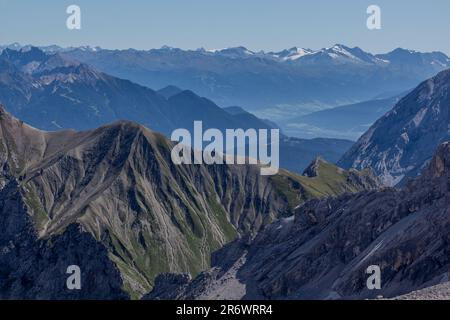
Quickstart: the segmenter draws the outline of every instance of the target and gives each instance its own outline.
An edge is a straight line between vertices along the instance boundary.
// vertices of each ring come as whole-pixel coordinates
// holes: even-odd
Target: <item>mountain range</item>
[[[222,107],[233,105],[243,106],[248,110],[261,112],[258,116],[270,114],[272,108],[280,108],[280,116],[287,117],[292,116],[293,109],[299,115],[314,108],[317,110],[334,106],[371,100],[380,95],[389,93],[393,96],[414,87],[422,81],[450,66],[450,60],[445,54],[438,52],[425,53],[399,48],[384,54],[372,54],[357,47],[352,48],[339,44],[318,50],[294,48],[277,52],[254,52],[243,47],[230,48],[219,50],[185,50],[167,47],[149,50],[109,50],[98,48],[76,48],[62,49],[64,55],[94,66],[103,72],[153,88],[162,88],[168,85],[173,85],[191,90],[214,101]]]
[[[316,51],[296,48],[275,53],[253,52],[243,47],[209,51],[205,50],[187,51],[167,47],[151,51],[123,50],[112,51],[99,48],[17,47],[3,48],[0,57],[0,101],[9,104],[8,111],[0,105],[0,299],[371,299],[379,297],[405,299],[427,295],[441,296],[449,279],[449,226],[450,168],[449,105],[450,69],[442,71],[449,59],[439,53],[425,54],[399,49],[384,55],[374,55],[340,45]],[[142,72],[143,79],[166,79],[168,69],[179,77],[215,66],[218,75],[228,77],[235,72],[249,80],[261,79],[259,88],[267,95],[264,80],[268,73],[276,84],[279,68],[304,71],[305,79],[314,74],[317,81],[303,82],[315,88],[318,82],[333,89],[338,72],[342,87],[351,86],[362,102],[301,116],[291,113],[292,122],[354,134],[379,117],[355,143],[345,140],[319,138],[310,140],[288,137],[283,129],[280,141],[281,165],[298,173],[282,169],[275,176],[260,176],[260,165],[175,165],[171,159],[172,142],[168,140],[171,130],[182,127],[190,129],[194,120],[203,120],[205,127],[226,128],[277,128],[279,117],[257,117],[267,111],[248,112],[243,104],[227,103],[224,108],[190,90],[182,90],[175,82],[157,91],[104,72],[103,67],[110,67],[118,61],[122,63],[115,72],[142,70],[151,61],[151,73]],[[82,271],[82,290],[67,290],[67,266],[78,265]],[[369,290],[366,285],[369,266],[379,266],[381,273],[381,290]],[[369,97],[362,87],[372,81],[374,96]],[[253,72],[262,64],[270,68],[267,74]],[[105,65],[95,67],[85,61],[86,56]],[[317,105],[334,102],[326,93]],[[414,83],[429,72],[432,78]],[[245,80],[236,87],[249,90]],[[282,75],[282,79],[295,79],[295,71],[291,76]],[[331,158],[340,159],[337,166],[329,162]],[[161,78],[152,70],[157,65]],[[273,99],[278,99],[275,85]],[[233,88],[234,79],[227,88]]]
[[[220,108],[211,100],[201,97],[189,90],[183,90],[174,86],[169,86],[157,91],[101,72],[90,66],[63,56],[59,53],[49,54],[35,47],[20,50],[4,49],[0,57],[0,101],[4,103],[15,116],[37,128],[51,131],[64,129],[87,130],[122,119],[137,122],[169,137],[174,129],[185,128],[192,132],[194,121],[202,121],[204,130],[211,128],[217,128],[223,132],[227,129],[270,129],[279,127],[274,122],[260,119],[239,107]],[[353,144],[349,140],[329,139],[307,140],[290,138],[283,136],[280,147],[281,166],[290,170],[301,173],[316,156],[321,155],[332,162],[336,162]],[[299,156],[295,159],[288,157],[289,152]]]
[[[0,299],[116,299],[137,298],[152,289],[156,276],[162,273],[171,272],[197,274],[209,267],[211,253],[239,236],[255,234],[275,219],[292,214],[297,206],[312,198],[320,198],[345,193],[377,188],[380,182],[367,170],[360,172],[355,170],[345,171],[327,163],[323,171],[317,172],[315,162],[307,172],[307,177],[281,170],[277,176],[261,176],[258,165],[174,165],[170,155],[173,144],[161,135],[133,122],[121,121],[88,131],[63,130],[55,132],[47,132],[36,129],[13,117],[1,106],[0,116]],[[83,272],[82,290],[71,291],[66,288],[66,270],[69,265],[78,265]]]
[[[382,100],[397,97],[416,86],[422,81],[449,67],[450,59],[444,54],[440,52],[425,53],[399,48],[385,54],[372,54],[356,47],[352,48],[339,44],[318,50],[304,49],[295,47],[278,52],[254,52],[243,47],[230,48],[218,50],[185,50],[167,47],[149,50],[109,50],[96,47],[75,47],[63,48],[56,46],[40,47],[45,53],[88,64],[107,74],[148,87],[162,90],[168,88],[185,88],[211,100],[221,107],[241,106],[263,119],[270,119],[280,125],[288,135],[303,138],[330,137],[342,130],[327,130],[302,117],[310,113],[330,108],[362,103],[371,109],[373,103],[379,112],[374,112],[371,117],[361,116],[360,122],[354,121],[350,123],[342,134],[333,137],[354,140],[381,115],[381,111],[387,111],[392,106],[389,100],[381,107]],[[0,50],[28,51],[35,47],[16,44],[0,47]],[[320,116],[325,121],[332,121],[333,117],[325,113]]]

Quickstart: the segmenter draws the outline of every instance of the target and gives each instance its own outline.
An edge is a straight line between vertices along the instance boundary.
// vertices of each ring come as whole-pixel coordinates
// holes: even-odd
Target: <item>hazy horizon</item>
[[[283,50],[287,50],[295,47],[303,49],[307,49],[311,50],[316,51],[333,47],[335,45],[342,45],[351,48],[357,47],[361,49],[366,52],[373,54],[382,54],[391,52],[397,49],[401,49],[423,53],[442,52],[450,56],[450,55],[445,52],[438,50],[422,51],[414,48],[404,47],[395,47],[386,51],[374,52],[365,49],[358,45],[354,46],[350,46],[344,43],[337,42],[331,45],[324,47],[318,48],[314,48],[297,45],[290,46],[276,50],[272,50],[252,49],[244,45],[232,46],[225,47],[221,48],[206,48],[202,47],[196,48],[192,48],[174,47],[166,45],[162,45],[161,47],[144,48],[140,49],[131,47],[125,48],[117,48],[111,47],[111,48],[88,44],[76,46],[65,46],[54,43],[44,44],[24,43],[14,42],[12,43],[0,43],[0,47],[10,47],[14,45],[20,46],[21,48],[30,46],[31,47],[44,48],[48,47],[55,46],[59,47],[63,49],[78,48],[89,48],[94,49],[96,48],[104,50],[117,50],[121,51],[128,50],[147,51],[160,49],[167,48],[179,49],[185,51],[194,51],[203,50],[212,52],[221,50],[234,48],[243,47],[255,53],[263,52],[265,53],[274,52],[279,52]]]
[[[44,0],[37,2],[0,0],[0,16],[3,26],[0,30],[0,43],[7,44],[17,42],[25,45],[30,44],[38,46],[57,45],[62,47],[97,46],[107,49],[128,49],[147,50],[167,46],[191,50],[200,48],[213,49],[242,46],[254,51],[280,51],[294,46],[318,50],[339,43],[352,47],[358,47],[372,53],[386,53],[398,47],[423,52],[440,51],[450,55],[450,43],[444,41],[450,28],[450,20],[445,16],[450,9],[450,1],[438,0],[431,4],[421,1],[362,0],[357,2],[339,2],[327,0],[310,1],[294,0],[252,0],[246,1],[230,0],[221,2],[202,0],[156,0],[149,2],[130,0],[126,3],[113,3],[103,0],[94,1],[81,0],[56,2],[49,0]],[[68,30],[65,25],[67,17],[66,9],[71,3],[81,7],[81,30]],[[367,7],[373,3],[381,7],[381,30],[370,30],[366,28]]]

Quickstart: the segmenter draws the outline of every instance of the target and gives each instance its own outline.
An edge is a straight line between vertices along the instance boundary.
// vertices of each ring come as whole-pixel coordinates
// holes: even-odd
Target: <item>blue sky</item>
[[[375,53],[384,52],[400,47],[425,51],[440,50],[450,55],[450,20],[448,16],[450,9],[450,0],[423,1],[415,0],[316,0],[312,1],[294,0],[137,0],[118,1],[98,0],[26,0],[0,0],[0,44],[16,42],[39,45],[57,44],[62,46],[97,45],[107,48],[132,48],[143,49],[158,48],[164,45],[192,49],[202,47],[213,49],[242,45],[252,50],[278,50],[295,46],[317,49],[339,43],[362,48]],[[66,27],[66,7],[71,4],[80,5],[82,12],[82,30],[69,31]],[[369,31],[366,27],[366,8],[371,4],[380,5],[382,12],[382,30]]]

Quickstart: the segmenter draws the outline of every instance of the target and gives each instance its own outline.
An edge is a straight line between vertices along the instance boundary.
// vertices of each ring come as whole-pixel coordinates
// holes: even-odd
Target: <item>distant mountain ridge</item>
[[[117,120],[124,119],[137,121],[167,135],[177,128],[192,128],[194,120],[203,120],[204,128],[241,128],[246,129],[251,127],[268,129],[272,127],[252,115],[252,123],[248,123],[216,106],[212,101],[201,97],[188,90],[183,90],[173,86],[164,88],[158,92],[124,80],[110,76],[87,65],[58,54],[48,54],[37,48],[33,47],[27,50],[20,51],[5,49],[0,56],[0,62],[4,64],[0,71],[4,76],[0,81],[0,100],[8,104],[15,115],[41,129],[50,130],[65,128],[70,129],[88,129]],[[11,88],[16,88],[18,93],[11,92]]]
[[[377,64],[402,63],[419,62],[424,59],[435,63],[439,63],[446,65],[450,62],[450,58],[442,52],[437,51],[426,53],[401,48],[397,48],[388,53],[378,54],[373,54],[365,51],[358,47],[349,47],[342,44],[335,44],[335,45],[317,50],[306,48],[294,47],[276,52],[271,51],[267,52],[262,50],[258,51],[253,51],[241,46],[210,50],[202,48],[194,50],[183,50],[183,49],[164,46],[159,49],[142,50],[132,49],[112,50],[99,47],[84,46],[78,47],[61,47],[56,45],[42,46],[37,47],[46,53],[67,52],[78,50],[88,52],[115,51],[117,52],[126,51],[131,51],[144,53],[153,51],[184,52],[194,52],[208,56],[215,55],[238,59],[243,58],[264,58],[282,61],[282,62],[297,61],[305,60],[309,63],[313,61],[318,62],[318,58],[322,58],[335,60],[335,63],[342,62]],[[0,50],[8,49],[19,50],[23,49],[28,50],[36,46],[15,43],[8,45],[0,45]],[[411,61],[404,61],[408,59]]]
[[[445,54],[438,52],[423,53],[399,48],[384,54],[372,54],[357,47],[351,48],[340,44],[318,50],[302,49],[296,47],[278,52],[254,52],[244,47],[239,47],[214,50],[185,50],[167,47],[148,50],[110,50],[98,48],[60,48],[59,52],[64,55],[89,64],[109,74],[153,88],[161,88],[171,85],[192,90],[198,94],[213,100],[221,106],[238,105],[244,106],[249,110],[264,110],[269,107],[282,106],[296,106],[301,109],[306,105],[313,104],[325,107],[335,106],[370,100],[387,92],[394,94],[405,91],[450,66],[450,60]],[[59,51],[52,46],[49,52]]]
[[[273,129],[277,124],[260,119],[243,109],[238,112],[220,108],[213,101],[199,96],[191,91],[172,86],[156,91],[131,82],[108,75],[90,66],[57,53],[46,53],[36,47],[19,50],[5,49],[0,56],[0,101],[9,106],[9,111],[22,120],[38,128],[51,131],[65,129],[87,130],[119,120],[131,120],[146,126],[169,137],[174,129],[184,128],[192,132],[194,121],[202,121],[204,130],[215,127],[223,132],[227,129]],[[281,142],[281,166],[300,174],[308,163],[318,155],[326,157],[328,161],[336,162],[350,147],[352,143],[345,140],[323,140],[311,141],[290,139],[284,136]],[[290,157],[288,151],[299,156],[297,159]]]

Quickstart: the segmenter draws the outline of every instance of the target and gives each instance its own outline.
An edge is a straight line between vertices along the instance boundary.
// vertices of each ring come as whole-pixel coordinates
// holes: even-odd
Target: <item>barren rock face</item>
[[[416,89],[399,101],[393,109],[375,123],[342,158],[338,164],[345,168],[353,167],[358,169],[371,167],[386,185],[404,184],[408,177],[416,177],[431,159],[436,148],[442,143],[450,139],[450,131],[449,127],[450,117],[450,71],[446,70],[419,85]]]
[[[404,295],[399,296],[394,298],[394,300],[450,300],[450,281],[445,283],[441,284],[414,291]]]
[[[80,225],[72,224],[61,234],[45,239],[38,238],[24,202],[20,188],[15,181],[11,181],[0,192],[0,299],[46,299],[125,299],[130,296],[122,290],[123,285],[119,270],[109,258],[106,248],[94,239],[91,234],[84,231]],[[81,270],[81,290],[69,290],[66,284],[67,276],[67,268],[71,265],[78,265]]]
[[[347,194],[333,198],[311,200],[299,207],[292,218],[280,219],[268,226],[252,240],[243,239],[226,246],[217,253],[222,259],[215,260],[215,268],[208,274],[204,274],[183,287],[183,294],[178,294],[178,298],[199,298],[198,289],[218,284],[239,258],[245,256],[246,261],[235,273],[235,280],[245,287],[245,293],[231,298],[268,299],[357,299],[382,297],[393,297],[449,280],[450,260],[450,206],[450,143],[445,143],[440,146],[423,175],[400,190],[389,188],[377,191],[366,191],[355,194]],[[376,265],[381,269],[381,290],[369,290],[365,284],[369,276],[366,272],[367,268]]]
[[[16,193],[24,204],[21,214],[29,218],[28,231],[39,246],[45,246],[59,235],[63,237],[74,224],[80,226],[83,235],[103,248],[103,256],[119,271],[121,288],[135,298],[150,290],[157,275],[167,272],[196,274],[210,267],[210,254],[240,235],[253,234],[278,217],[292,214],[296,206],[311,198],[356,191],[379,186],[370,175],[363,174],[355,180],[356,173],[349,173],[329,164],[324,165],[323,172],[330,177],[306,178],[282,170],[278,176],[260,176],[260,167],[247,165],[174,165],[170,158],[171,143],[162,136],[132,122],[122,121],[90,131],[82,132],[69,131],[45,132],[33,128],[14,118],[0,107],[0,145],[1,189],[16,182]],[[2,294],[20,296],[20,291],[13,291],[8,286]],[[112,277],[108,283],[112,287],[117,288],[118,279]],[[3,209],[4,219],[10,219],[11,211]],[[5,193],[1,201],[9,202],[10,193]],[[50,272],[43,263],[38,272]],[[54,259],[66,259],[57,252]],[[3,276],[8,278],[13,276],[7,271]],[[30,287],[37,283],[31,280]]]

